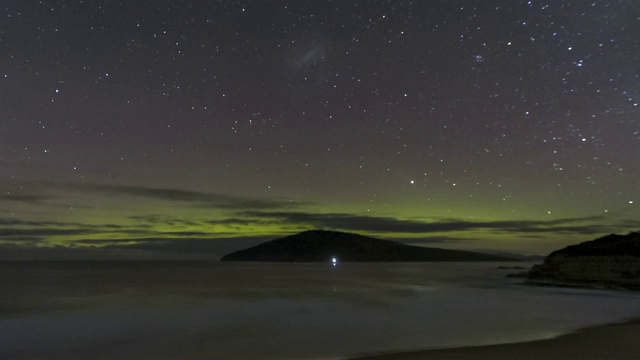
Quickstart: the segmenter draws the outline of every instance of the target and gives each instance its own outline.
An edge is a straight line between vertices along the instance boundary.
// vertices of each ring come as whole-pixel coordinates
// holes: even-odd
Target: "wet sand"
[[[431,350],[360,357],[352,360],[416,360],[439,359],[640,359],[640,319],[636,319],[623,323],[592,327],[550,339],[540,340],[518,343]]]

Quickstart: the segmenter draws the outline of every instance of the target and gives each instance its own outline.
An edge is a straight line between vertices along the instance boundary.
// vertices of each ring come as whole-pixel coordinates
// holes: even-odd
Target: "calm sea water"
[[[584,326],[618,321],[640,315],[640,295],[628,292],[547,288],[520,285],[521,280],[506,278],[498,263],[425,263],[326,264],[208,263],[0,263],[0,359],[336,359],[371,353],[509,342],[551,337]]]

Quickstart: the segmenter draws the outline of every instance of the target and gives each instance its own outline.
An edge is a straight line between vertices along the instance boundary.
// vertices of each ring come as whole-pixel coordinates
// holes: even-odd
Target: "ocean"
[[[340,263],[335,267],[329,264],[283,263],[160,262],[17,262],[0,264],[0,359],[341,359],[365,354],[512,342],[553,337],[582,327],[620,321],[640,315],[640,294],[634,292],[525,286],[519,278],[508,278],[500,266],[532,266],[528,263]]]

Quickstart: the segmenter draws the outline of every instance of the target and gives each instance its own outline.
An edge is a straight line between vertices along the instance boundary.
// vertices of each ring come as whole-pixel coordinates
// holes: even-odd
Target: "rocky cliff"
[[[610,235],[594,240],[567,247],[552,253],[546,257],[543,264],[534,266],[527,275],[528,283],[556,285],[640,290],[640,232],[633,232],[626,235]]]

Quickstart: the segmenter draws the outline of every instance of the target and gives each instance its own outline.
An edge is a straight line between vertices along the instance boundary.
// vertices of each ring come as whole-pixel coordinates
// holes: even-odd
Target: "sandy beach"
[[[392,360],[461,359],[640,359],[640,319],[635,319],[624,323],[606,325],[588,328],[554,338],[518,343],[430,350],[359,357],[351,360]]]

